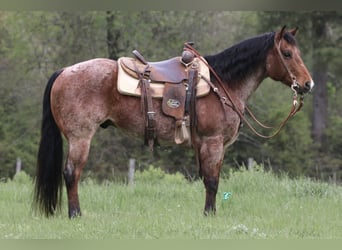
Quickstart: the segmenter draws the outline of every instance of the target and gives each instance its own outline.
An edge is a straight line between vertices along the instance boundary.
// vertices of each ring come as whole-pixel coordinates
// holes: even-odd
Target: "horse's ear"
[[[294,36],[295,36],[298,30],[298,27],[296,27],[290,30],[288,31]]]
[[[283,37],[285,33],[286,25],[284,25],[281,30],[282,31],[277,32],[276,35],[275,40],[278,42],[280,42]]]

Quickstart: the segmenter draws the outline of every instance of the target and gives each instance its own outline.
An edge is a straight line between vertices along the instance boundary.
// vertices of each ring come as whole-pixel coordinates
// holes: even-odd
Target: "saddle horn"
[[[145,65],[149,64],[148,63],[145,59],[140,53],[141,52],[136,51],[138,50],[133,50],[132,52],[137,59]]]

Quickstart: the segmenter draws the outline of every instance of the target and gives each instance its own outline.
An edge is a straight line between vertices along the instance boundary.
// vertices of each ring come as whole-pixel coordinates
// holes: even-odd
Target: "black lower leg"
[[[215,214],[216,210],[216,196],[218,188],[218,178],[214,177],[209,177],[211,178],[204,178],[204,180],[203,180],[206,190],[206,200],[205,204],[204,213],[205,215],[214,214]]]
[[[80,210],[77,187],[78,184],[76,180],[74,172],[70,166],[71,165],[68,165],[63,172],[67,190],[68,200],[68,212],[69,218],[72,218],[81,216],[81,210]]]

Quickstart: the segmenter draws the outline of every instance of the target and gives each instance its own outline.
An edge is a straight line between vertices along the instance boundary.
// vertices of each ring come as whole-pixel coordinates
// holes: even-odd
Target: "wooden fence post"
[[[128,183],[129,185],[133,185],[134,184],[134,180],[135,166],[135,160],[134,158],[130,158],[129,160],[128,167]]]
[[[17,157],[16,162],[16,174],[20,172],[21,171],[22,163],[21,158],[19,157]]]
[[[249,157],[248,160],[247,165],[247,169],[251,171],[251,169],[252,171],[255,164],[255,162],[253,158],[251,157]]]

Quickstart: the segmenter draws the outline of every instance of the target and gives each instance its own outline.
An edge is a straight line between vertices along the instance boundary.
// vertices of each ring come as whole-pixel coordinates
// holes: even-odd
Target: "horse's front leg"
[[[218,188],[220,172],[222,165],[224,154],[223,138],[220,135],[215,137],[209,137],[202,141],[197,150],[197,154],[196,155],[199,167],[199,174],[202,179],[205,186],[206,192],[206,197],[204,211],[204,215],[215,214],[216,210],[216,196]]]

